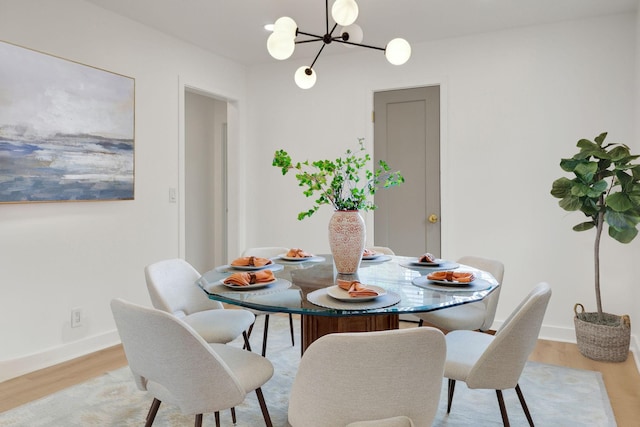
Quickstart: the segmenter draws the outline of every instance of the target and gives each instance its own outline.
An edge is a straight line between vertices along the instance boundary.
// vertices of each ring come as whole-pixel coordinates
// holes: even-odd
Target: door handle
[[[428,221],[431,223],[437,223],[439,219],[437,215],[436,214],[432,214],[428,217]]]

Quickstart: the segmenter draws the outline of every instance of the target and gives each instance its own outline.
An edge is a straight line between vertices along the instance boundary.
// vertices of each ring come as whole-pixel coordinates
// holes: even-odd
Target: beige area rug
[[[122,368],[36,401],[0,414],[0,426],[48,427],[97,426],[142,426],[151,401],[145,392],[138,391],[127,368]],[[616,425],[606,391],[600,373],[529,362],[524,371],[520,384],[537,427],[582,426],[607,427]],[[275,376],[262,388],[274,426],[286,426],[288,397],[300,355],[299,342],[292,348],[288,331],[288,318],[280,316],[271,316],[267,356],[275,366]],[[451,415],[446,415],[446,382],[444,380],[439,409],[433,426],[502,426],[495,392],[490,390],[468,390],[463,383],[457,384]],[[255,393],[250,393],[244,404],[236,408],[239,427],[264,426]],[[194,417],[181,415],[175,406],[161,405],[154,426],[193,426]],[[506,390],[504,395],[512,426],[528,426],[514,390]],[[251,339],[254,350],[261,348],[261,328],[264,320],[260,316]],[[232,426],[230,412],[221,412],[222,426]],[[203,426],[215,426],[213,414],[204,416]],[[241,345],[239,341],[232,345]]]

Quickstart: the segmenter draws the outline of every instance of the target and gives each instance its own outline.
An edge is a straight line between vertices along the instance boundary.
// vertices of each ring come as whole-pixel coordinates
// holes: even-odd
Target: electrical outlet
[[[73,328],[82,327],[83,317],[82,309],[80,308],[75,308],[71,310],[71,327]]]

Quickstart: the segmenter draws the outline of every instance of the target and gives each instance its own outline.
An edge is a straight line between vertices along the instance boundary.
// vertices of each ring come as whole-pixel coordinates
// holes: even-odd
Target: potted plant
[[[630,339],[630,321],[628,315],[618,316],[603,312],[601,299],[599,250],[601,237],[605,224],[608,228],[608,235],[621,243],[630,243],[638,233],[637,226],[640,222],[640,165],[632,163],[640,156],[631,154],[628,146],[618,143],[605,143],[606,133],[602,133],[592,141],[585,139],[578,140],[577,146],[580,150],[572,158],[561,159],[560,166],[564,171],[575,174],[573,178],[561,177],[553,182],[551,195],[560,199],[559,206],[568,211],[581,211],[588,219],[574,226],[572,230],[581,231],[595,229],[594,262],[595,272],[595,293],[598,312],[586,313],[582,304],[576,304],[574,320],[578,347],[583,355],[596,360],[623,361],[627,358]]]
[[[272,165],[281,169],[283,175],[295,170],[295,176],[306,197],[316,197],[311,209],[298,213],[298,220],[310,217],[323,205],[332,205],[335,211],[329,224],[329,241],[337,271],[342,274],[354,274],[359,267],[365,240],[365,232],[364,221],[360,215],[360,211],[374,210],[376,206],[370,198],[378,189],[396,186],[404,182],[404,178],[399,171],[392,171],[385,161],[380,160],[374,169],[367,167],[372,158],[366,151],[363,138],[358,138],[359,148],[354,151],[347,149],[344,156],[331,160],[324,160],[293,162],[287,152],[281,149],[275,152]]]

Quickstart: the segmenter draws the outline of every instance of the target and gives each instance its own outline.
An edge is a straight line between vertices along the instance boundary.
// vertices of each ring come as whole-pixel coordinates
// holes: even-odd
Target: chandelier
[[[362,44],[363,32],[359,26],[354,23],[358,16],[358,6],[355,0],[335,0],[331,10],[331,15],[335,23],[329,30],[329,15],[328,0],[325,0],[325,11],[326,33],[322,36],[301,31],[294,20],[289,17],[282,17],[275,21],[272,34],[267,39],[267,49],[271,56],[279,60],[288,59],[293,54],[296,44],[309,43],[321,41],[323,43],[311,65],[298,68],[294,75],[295,82],[301,89],[308,89],[314,86],[317,76],[313,67],[325,47],[333,42],[337,42],[349,46],[356,46],[383,51],[387,60],[393,65],[402,65],[410,58],[411,48],[408,42],[401,38],[396,38],[390,41],[384,48]],[[299,35],[309,37],[303,40],[296,40]],[[341,28],[336,31],[339,24]]]

